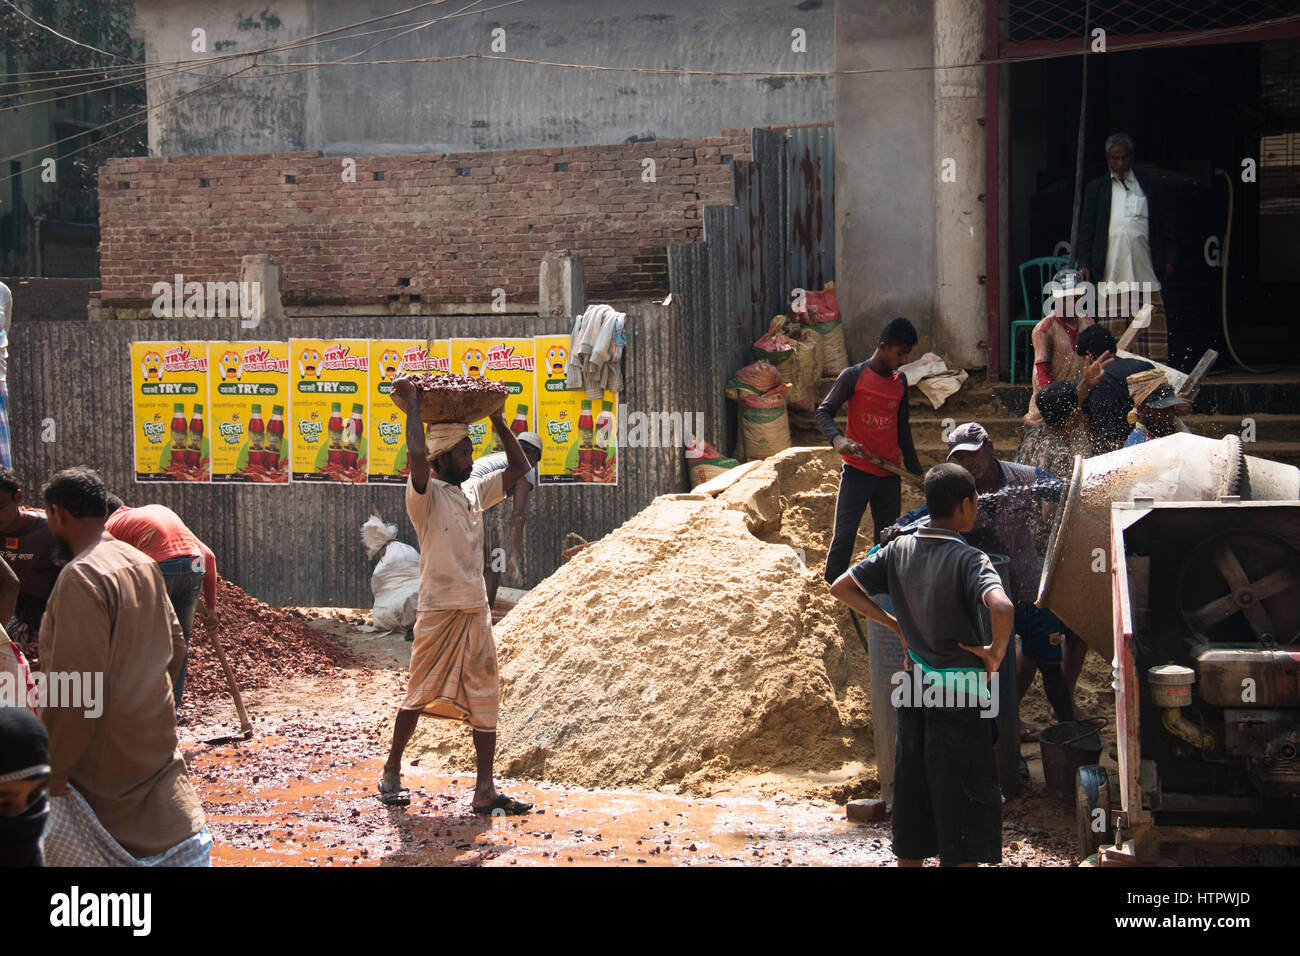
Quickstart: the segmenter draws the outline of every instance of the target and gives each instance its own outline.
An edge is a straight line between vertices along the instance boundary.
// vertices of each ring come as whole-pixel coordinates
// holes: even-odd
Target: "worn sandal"
[[[377,796],[381,803],[391,806],[405,806],[411,803],[409,793],[401,787],[400,777],[395,776],[391,777],[385,776],[381,780],[378,786],[378,792]]]
[[[486,816],[495,815],[519,815],[524,814],[532,810],[533,804],[517,800],[503,794],[499,794],[492,804],[485,806],[472,806],[473,814]]]

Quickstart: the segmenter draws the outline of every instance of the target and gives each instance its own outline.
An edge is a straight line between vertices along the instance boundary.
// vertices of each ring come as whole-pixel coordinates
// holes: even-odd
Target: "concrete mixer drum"
[[[1178,579],[1180,613],[1188,629],[1199,641],[1215,643],[1243,643],[1288,644],[1300,637],[1300,551],[1279,535],[1256,529],[1230,529],[1209,537],[1196,546],[1184,561]]]

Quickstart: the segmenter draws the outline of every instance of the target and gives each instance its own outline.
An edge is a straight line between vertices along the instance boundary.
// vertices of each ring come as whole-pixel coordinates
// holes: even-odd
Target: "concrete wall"
[[[327,155],[381,155],[700,138],[730,128],[830,121],[834,107],[831,78],[676,76],[583,70],[498,61],[463,59],[437,63],[337,66],[297,70],[262,67],[206,91],[182,98],[150,115],[150,148],[153,155],[319,150]],[[338,60],[380,44],[353,62],[492,53],[493,29],[504,29],[505,56],[591,65],[747,71],[830,71],[834,64],[835,0],[719,0],[703,5],[691,0],[534,0],[521,4],[445,20],[399,37],[388,28],[447,15],[463,5],[438,6],[360,28],[374,35],[261,56],[260,64]],[[411,5],[392,0],[276,0],[251,6],[228,0],[137,0],[137,32],[143,35],[151,64],[192,58],[193,29],[204,29],[207,56],[245,52],[329,31]],[[174,99],[244,65],[243,60],[201,66],[150,81],[150,106]],[[791,30],[806,30],[806,53],[793,52]]]
[[[836,284],[853,361],[868,357],[882,326],[894,316],[906,316],[916,324],[925,347],[932,337],[935,284],[936,185],[934,81],[930,70],[838,75],[835,92],[837,260]],[[840,3],[836,12],[836,59],[838,71],[930,66],[933,62],[932,0],[885,0],[871,3]]]

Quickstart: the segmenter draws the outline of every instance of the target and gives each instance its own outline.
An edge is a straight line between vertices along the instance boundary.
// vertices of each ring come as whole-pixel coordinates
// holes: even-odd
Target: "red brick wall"
[[[701,239],[702,206],[730,203],[730,170],[723,158],[750,159],[749,132],[731,129],[718,138],[596,146],[356,158],[355,182],[342,181],[343,159],[314,152],[116,159],[103,166],[100,177],[102,302],[106,305],[147,304],[153,284],[181,272],[187,281],[237,281],[243,254],[270,253],[283,267],[283,301],[301,305],[386,303],[393,294],[419,296],[422,304],[491,303],[493,288],[505,289],[509,302],[536,302],[539,264],[545,252],[567,248],[582,255],[588,298],[664,293],[667,289],[667,245]],[[655,159],[656,182],[642,182],[642,160]]]

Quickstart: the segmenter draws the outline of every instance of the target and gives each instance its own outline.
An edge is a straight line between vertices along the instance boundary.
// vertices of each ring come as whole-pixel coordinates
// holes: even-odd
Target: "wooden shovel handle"
[[[212,645],[224,673],[240,722],[241,733],[251,734],[252,726],[247,714],[235,676],[226,656],[215,627],[208,626],[207,632]]]
[[[898,465],[892,463],[873,455],[864,452],[860,457],[900,477],[918,487],[922,487],[924,483],[923,478],[917,476]]]

